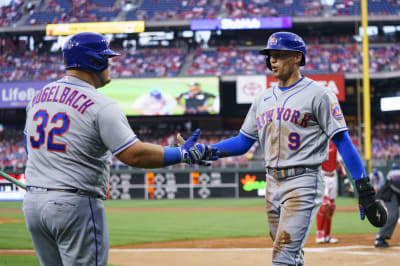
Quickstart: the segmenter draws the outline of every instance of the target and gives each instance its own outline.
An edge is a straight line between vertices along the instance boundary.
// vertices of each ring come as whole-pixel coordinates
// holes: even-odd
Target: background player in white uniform
[[[211,146],[218,148],[221,157],[244,154],[248,151],[255,141],[259,141],[265,157],[266,177],[266,206],[270,235],[274,242],[272,261],[274,265],[304,265],[302,248],[306,240],[309,231],[322,200],[324,188],[320,165],[328,158],[328,138],[333,140],[355,180],[359,194],[361,219],[366,214],[370,222],[376,226],[382,226],[386,220],[386,212],[380,203],[375,200],[375,193],[367,178],[360,158],[348,134],[346,124],[336,96],[328,89],[321,86],[312,80],[301,75],[299,67],[305,64],[306,47],[304,42],[298,35],[287,32],[279,32],[271,35],[268,40],[267,48],[259,52],[266,55],[266,63],[274,77],[278,79],[278,85],[261,92],[255,98],[249,110],[238,136],[220,142]],[[378,211],[379,217],[375,217]]]
[[[27,227],[31,235],[36,252],[41,264],[50,266],[59,265],[107,265],[109,244],[108,230],[103,201],[106,195],[110,170],[111,156],[114,155],[123,162],[134,167],[155,168],[182,162],[193,163],[201,163],[200,159],[213,159],[205,157],[211,152],[206,146],[195,143],[199,133],[199,129],[180,148],[164,148],[158,145],[141,142],[132,131],[122,110],[118,104],[95,90],[110,82],[109,58],[119,55],[108,48],[108,43],[102,35],[91,33],[80,33],[73,36],[66,42],[63,51],[67,72],[65,77],[44,87],[32,100],[28,105],[25,132],[28,159],[26,171],[27,192],[23,204],[23,210]]]
[[[339,172],[341,177],[344,178],[346,177],[346,172],[342,163],[340,155],[337,150],[336,146],[330,140],[329,147],[329,151],[328,160],[322,163],[321,167],[325,185],[324,195],[323,199],[322,204],[317,214],[316,219],[317,230],[316,235],[316,243],[329,243],[334,244],[339,242],[338,238],[334,238],[330,236],[333,215],[336,207],[335,202],[337,195],[337,186],[338,182],[337,175],[337,169]]]
[[[163,92],[157,88],[153,88],[146,94],[140,96],[133,102],[132,107],[138,114],[145,115],[172,115],[174,109],[176,105],[176,101],[174,97],[167,93]]]

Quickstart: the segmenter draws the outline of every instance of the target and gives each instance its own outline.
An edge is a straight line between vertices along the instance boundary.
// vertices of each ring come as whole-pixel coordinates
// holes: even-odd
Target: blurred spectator
[[[373,168],[371,174],[370,172],[369,177],[370,181],[374,188],[376,192],[380,189],[381,186],[385,183],[385,179],[383,173],[379,170],[377,168]]]
[[[21,8],[24,2],[21,0],[12,0],[6,5],[4,5],[0,3],[0,27],[9,26],[15,23],[21,18],[23,14],[23,10],[21,10]]]
[[[5,171],[10,170],[21,170],[25,168],[26,162],[26,156],[24,144],[23,130],[6,129],[0,132],[0,169]]]

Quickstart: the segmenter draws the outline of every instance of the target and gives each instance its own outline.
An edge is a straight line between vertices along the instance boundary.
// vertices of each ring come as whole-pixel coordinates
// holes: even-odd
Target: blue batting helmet
[[[63,53],[66,69],[75,68],[83,68],[93,72],[99,73],[105,70],[108,66],[108,58],[120,55],[119,54],[111,50],[107,41],[103,35],[95,33],[87,32],[79,33],[74,35],[68,39],[63,48]]]
[[[161,90],[157,88],[154,88],[150,90],[150,95],[155,98],[159,100],[161,99],[162,95]]]
[[[259,51],[259,54],[267,55],[266,62],[268,68],[271,69],[270,58],[270,50],[279,50],[296,51],[302,53],[302,60],[299,66],[304,66],[306,62],[305,58],[306,54],[306,45],[302,38],[296,34],[289,32],[279,32],[272,34],[269,38],[267,43],[267,47]]]

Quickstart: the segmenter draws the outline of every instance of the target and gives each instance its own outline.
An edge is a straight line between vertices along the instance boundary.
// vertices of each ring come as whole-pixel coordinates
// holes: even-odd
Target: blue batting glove
[[[206,166],[210,166],[211,162],[206,161],[213,160],[217,160],[219,155],[218,149],[213,147],[202,144],[196,143],[197,140],[200,133],[200,129],[196,129],[192,136],[182,144],[180,148],[181,152],[181,161],[190,164],[190,165],[196,163],[200,165]]]

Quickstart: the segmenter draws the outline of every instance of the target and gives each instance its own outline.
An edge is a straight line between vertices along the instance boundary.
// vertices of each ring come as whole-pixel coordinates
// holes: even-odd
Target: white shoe
[[[325,237],[320,237],[322,238],[316,238],[316,243],[320,244],[327,243],[325,241]]]
[[[325,237],[325,243],[333,244],[337,244],[339,241],[337,238],[327,237]]]

